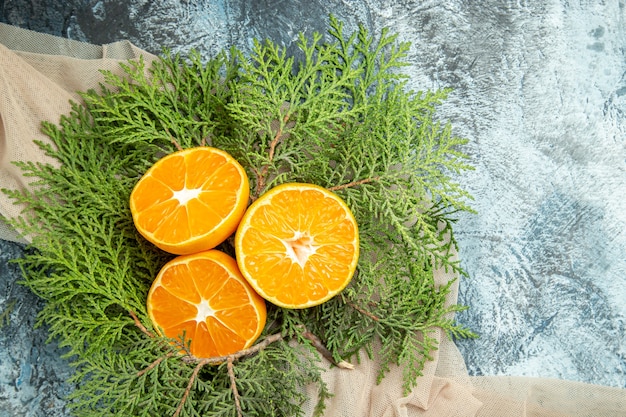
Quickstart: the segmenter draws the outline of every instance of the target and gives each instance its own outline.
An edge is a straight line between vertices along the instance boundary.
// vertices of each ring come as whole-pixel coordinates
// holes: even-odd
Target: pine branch
[[[129,314],[132,318],[135,325],[147,336],[154,339],[155,335],[151,332],[147,330],[147,329],[141,322],[133,311],[129,311]]]
[[[176,410],[172,417],[178,417],[180,414],[185,404],[200,371],[207,363],[203,361],[199,361],[195,367],[189,381],[184,393]],[[236,390],[235,386],[233,390],[234,391],[235,399],[236,406],[239,414],[240,407],[239,400],[239,395]],[[231,371],[232,362],[229,358],[229,377]]]
[[[344,360],[336,361],[333,357],[332,353],[326,348],[320,338],[315,335],[309,331],[303,331],[302,336],[310,341],[315,349],[327,360],[331,363],[339,368],[344,369],[354,369],[354,365]]]
[[[274,137],[269,145],[268,156],[268,162],[259,170],[254,169],[256,176],[256,190],[253,195],[252,200],[253,200],[259,197],[265,186],[266,178],[270,166],[274,158],[277,146],[284,135],[283,130],[283,126],[285,126],[289,119],[289,115],[287,113],[283,118],[283,119]]]
[[[375,37],[362,28],[347,37],[340,22],[331,15],[327,39],[316,33],[310,38],[300,35],[297,43],[301,53],[298,59],[273,42],[255,42],[249,57],[234,48],[204,62],[196,51],[185,58],[167,53],[149,65],[141,59],[122,64],[123,77],[105,71],[105,82],[98,91],[81,92],[85,105],[73,104],[72,111],[56,124],[47,122],[41,127],[51,143],[37,143],[52,164],[15,163],[31,183],[32,191],[1,190],[13,201],[27,207],[11,224],[33,242],[26,255],[17,261],[24,276],[23,283],[46,302],[37,323],[49,325],[49,335],[65,347],[75,369],[70,406],[76,415],[146,416],[243,415],[302,416],[303,387],[313,383],[318,389],[317,415],[323,415],[325,401],[331,395],[322,378],[321,359],[342,367],[363,352],[379,360],[381,380],[393,364],[403,367],[405,392],[413,387],[439,344],[434,334],[439,328],[451,338],[476,336],[453,321],[453,315],[464,307],[447,303],[452,283],[436,286],[433,272],[438,268],[465,275],[455,255],[454,215],[471,209],[467,202],[471,197],[455,179],[471,166],[462,150],[467,140],[454,136],[450,124],[436,121],[436,109],[450,91],[407,92],[403,71],[409,46],[385,29]],[[269,305],[268,322],[260,342],[233,355],[207,359],[190,356],[184,334],[178,341],[159,337],[148,316],[145,299],[153,278],[171,257],[148,244],[134,228],[127,201],[137,179],[161,156],[176,150],[209,144],[231,153],[245,168],[250,178],[253,200],[277,184],[297,181],[317,184],[341,195],[353,212],[359,225],[361,256],[354,279],[341,295],[317,307],[292,311]]]
[[[236,381],[233,364],[233,359],[229,358],[227,362],[227,367],[232,389],[236,407],[237,413],[237,417],[243,417],[243,412],[241,406],[240,400],[240,396],[237,388]]]
[[[379,323],[381,319],[368,311],[349,300],[345,299],[345,296],[343,300],[345,304],[349,306],[365,316]]]
[[[378,181],[381,177],[374,177],[372,178],[367,178],[355,181],[352,181],[346,184],[336,185],[337,186],[328,187],[328,190],[333,191],[338,191],[342,190],[346,188],[355,187],[357,187],[361,185],[370,183]]]

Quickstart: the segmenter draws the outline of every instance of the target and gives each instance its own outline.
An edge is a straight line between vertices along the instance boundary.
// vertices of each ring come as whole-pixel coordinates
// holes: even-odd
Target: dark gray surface
[[[207,57],[232,44],[249,51],[252,38],[271,38],[291,48],[298,32],[325,31],[328,13],[333,12],[351,31],[359,21],[376,32],[386,25],[413,44],[410,56],[410,86],[415,89],[454,87],[452,96],[441,108],[440,116],[451,121],[457,134],[471,139],[466,148],[477,169],[458,178],[477,198],[473,205],[479,214],[461,216],[457,228],[461,259],[470,276],[461,283],[460,302],[471,306],[458,319],[480,333],[481,339],[458,342],[472,375],[520,375],[561,378],[626,388],[626,55],[626,16],[624,1],[572,2],[551,0],[525,1],[403,1],[399,0],[203,1],[166,0],[158,2],[134,1],[72,1],[62,2],[6,1],[0,9],[2,22],[98,44],[127,38],[140,47],[157,54],[163,46],[179,52],[194,47]],[[11,318],[24,325],[4,327],[0,358],[1,398],[17,397],[6,403],[13,415],[46,415],[41,401],[53,399],[53,410],[61,410],[56,398],[66,387],[58,382],[67,376],[54,348],[43,346],[43,332],[28,330],[38,304],[20,289],[22,296]],[[16,295],[15,275],[2,268],[0,306]],[[18,254],[12,245],[0,244],[3,259]]]
[[[67,362],[60,357],[64,352],[55,342],[46,343],[48,336],[45,328],[34,329],[37,314],[42,305],[41,300],[24,287],[18,284],[21,276],[18,266],[9,261],[23,255],[23,246],[11,242],[0,241],[0,416],[37,416],[54,417],[66,414],[64,397],[70,392],[71,387],[65,383],[70,374]]]

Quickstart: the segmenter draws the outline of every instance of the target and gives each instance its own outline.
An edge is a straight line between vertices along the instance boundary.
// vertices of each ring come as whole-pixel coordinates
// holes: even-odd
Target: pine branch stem
[[[171,357],[173,353],[174,352],[170,352],[165,355],[158,358],[147,367],[137,372],[137,377],[141,377],[143,375],[156,367],[161,362],[165,359]]]
[[[140,321],[137,316],[133,311],[129,311],[129,315],[133,318],[134,323],[142,332],[148,336],[148,337],[153,338],[155,337],[153,333],[148,330],[147,329]]]
[[[234,372],[233,358],[229,357],[227,361],[227,370],[229,377],[233,394],[238,417],[243,417],[243,412],[241,407],[240,398],[236,383],[236,378]]]
[[[200,363],[204,362],[206,364],[219,364],[232,359],[234,361],[246,356],[252,355],[261,351],[271,344],[283,339],[283,336],[280,332],[266,337],[260,342],[246,349],[241,350],[230,355],[207,358],[198,358],[192,355],[184,357],[183,360],[189,363]]]
[[[279,127],[274,137],[270,143],[268,154],[268,163],[262,167],[262,169],[257,174],[256,190],[255,194],[255,198],[258,198],[264,187],[265,186],[266,176],[269,170],[269,167],[273,160],[275,153],[276,148],[280,140],[283,136],[283,126],[288,122],[289,118],[289,114],[286,114],[283,118],[282,123]]]
[[[334,359],[332,353],[326,347],[318,337],[306,329],[302,334],[302,336],[309,340],[320,354],[327,360],[339,368],[344,369],[354,369],[354,365],[346,361],[342,360],[338,362]]]
[[[368,317],[377,322],[379,322],[380,318],[368,311],[362,308],[351,301],[347,300],[344,299],[345,303],[349,306],[356,310],[360,313]]]
[[[205,365],[222,363],[226,360],[228,374],[230,379],[238,415],[240,417],[243,415],[239,399],[239,394],[236,385],[233,367],[234,361],[246,356],[256,353],[264,349],[272,343],[283,339],[282,333],[277,333],[265,338],[264,340],[249,348],[241,350],[233,354],[218,357],[206,358],[198,358],[192,355],[183,358],[183,361],[197,363],[188,383],[187,387],[175,412],[172,417],[178,417],[188,397],[199,372]]]
[[[355,187],[360,185],[378,181],[379,179],[380,181],[380,176],[375,176],[377,177],[366,178],[361,180],[353,181],[348,183],[335,186],[328,188],[328,190],[332,191],[336,191],[348,188]]]
[[[166,131],[170,138],[170,140],[174,145],[178,151],[184,150],[183,149],[181,146],[171,134],[168,128],[165,128],[165,132]]]
[[[276,147],[278,144],[283,135],[283,130],[282,126],[283,126],[288,122],[289,118],[289,114],[286,114],[283,118],[282,125],[279,127],[277,132],[270,145],[268,157],[270,162],[273,160],[275,152]]]
[[[188,397],[199,372],[205,365],[209,363],[207,359],[203,359],[197,364],[190,378],[187,386],[185,391],[175,412],[172,417],[177,417],[179,416]]]

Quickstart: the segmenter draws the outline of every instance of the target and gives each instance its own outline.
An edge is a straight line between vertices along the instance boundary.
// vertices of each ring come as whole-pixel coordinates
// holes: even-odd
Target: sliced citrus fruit
[[[327,189],[311,184],[291,183],[278,186],[265,193],[250,206],[244,215],[235,236],[236,257],[241,273],[261,296],[272,303],[285,308],[305,308],[323,303],[344,289],[352,278],[356,268],[359,254],[359,240],[357,223],[350,209],[342,199]]]
[[[161,249],[174,254],[190,254],[213,248],[222,242],[234,232],[248,204],[249,192],[249,182],[244,169],[234,158],[224,151],[210,147],[195,147],[172,153],[157,161],[139,180],[132,191],[130,198],[130,207],[135,225],[140,234]]]
[[[163,266],[152,285],[147,298],[148,313],[155,327],[161,335],[172,338],[179,338],[184,335],[186,341],[190,341],[190,353],[199,358],[208,358],[228,355],[251,346],[263,330],[266,320],[266,309],[265,300],[254,291],[240,273],[235,260],[223,252],[214,249],[195,254],[178,256]]]

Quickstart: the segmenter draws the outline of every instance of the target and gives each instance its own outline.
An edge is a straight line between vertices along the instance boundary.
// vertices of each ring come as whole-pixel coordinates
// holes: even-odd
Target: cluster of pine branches
[[[75,415],[160,416],[238,415],[303,416],[304,386],[317,384],[319,394],[317,413],[322,414],[325,401],[331,394],[323,383],[321,361],[354,361],[364,352],[380,361],[380,380],[393,363],[405,368],[405,390],[411,390],[438,343],[433,330],[441,327],[449,336],[472,337],[472,333],[449,318],[464,307],[445,304],[451,283],[437,287],[433,270],[443,268],[465,274],[454,257],[453,213],[470,209],[465,203],[470,197],[453,179],[453,175],[470,168],[460,148],[466,141],[453,135],[450,126],[436,121],[435,109],[449,91],[408,92],[402,71],[409,46],[385,30],[373,37],[363,28],[346,37],[339,22],[331,16],[328,35],[299,36],[300,57],[294,57],[270,41],[255,43],[250,57],[233,48],[204,63],[193,50],[186,58],[166,52],[155,62],[134,61],[123,64],[124,77],[105,72],[106,82],[98,91],[83,92],[84,104],[78,105],[57,124],[49,122],[42,125],[51,142],[38,144],[59,165],[16,163],[33,181],[31,191],[2,190],[15,201],[28,207],[12,225],[33,239],[29,251],[19,261],[26,285],[47,302],[38,319],[50,329],[50,338],[58,340],[75,368],[70,405]],[[231,153],[248,171],[253,199],[279,183],[298,181],[319,184],[341,195],[354,213],[360,228],[361,256],[355,277],[343,293],[320,306],[302,310],[288,310],[269,305],[268,323],[256,349],[212,365],[178,354],[180,348],[155,335],[146,311],[146,296],[152,281],[169,256],[144,241],[135,230],[128,206],[130,191],[145,169],[178,145],[184,148],[209,144]],[[228,241],[221,249],[233,253]]]

